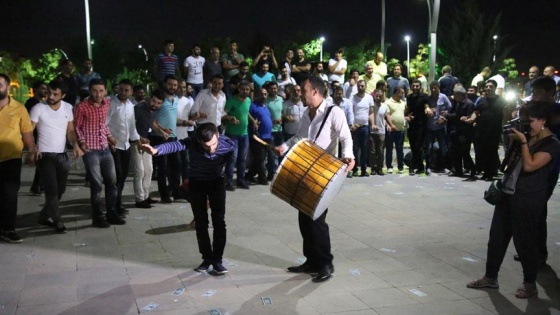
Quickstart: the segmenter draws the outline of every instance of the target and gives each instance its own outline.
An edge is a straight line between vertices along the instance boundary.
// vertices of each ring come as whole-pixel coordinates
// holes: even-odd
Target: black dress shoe
[[[249,184],[246,182],[237,182],[237,188],[244,189],[250,189]]]
[[[116,216],[110,215],[112,216],[108,216],[106,220],[107,222],[107,223],[115,225],[122,225],[126,224],[126,221],[122,218],[118,216]]]
[[[109,228],[110,226],[110,224],[103,218],[99,218],[101,219],[96,219],[92,220],[92,225],[93,227],[102,228]]]
[[[315,273],[319,272],[318,268],[315,267],[310,264],[308,264],[304,263],[304,264],[297,266],[292,266],[287,268],[288,273],[289,272],[296,273]]]
[[[160,200],[156,198],[153,198],[149,197],[145,200],[150,204],[154,204],[159,202]]]
[[[324,267],[320,269],[317,275],[312,281],[318,283],[326,281],[332,277],[332,274],[334,270],[335,269],[330,267],[332,266],[324,266]]]
[[[139,202],[137,202],[135,203],[135,207],[138,208],[146,208],[144,209],[152,208],[151,204],[149,203],[147,199]]]
[[[234,188],[232,184],[227,184],[225,187],[226,190],[229,191],[233,191],[231,192],[235,191],[235,186]]]

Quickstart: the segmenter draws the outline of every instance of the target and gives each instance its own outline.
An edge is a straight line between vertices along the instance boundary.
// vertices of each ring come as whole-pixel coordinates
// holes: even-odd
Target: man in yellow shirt
[[[36,148],[34,142],[32,125],[26,108],[20,103],[16,101],[9,96],[10,86],[10,79],[6,74],[0,73],[0,238],[11,243],[21,243],[22,239],[15,231],[15,223],[17,215],[17,199],[21,181],[22,155],[24,143],[27,147],[32,160],[35,160]]]
[[[392,97],[385,102],[391,117],[394,128],[388,127],[385,140],[386,148],[386,158],[387,174],[393,174],[393,168],[392,164],[393,158],[392,152],[394,146],[396,151],[397,159],[398,173],[402,175],[404,167],[404,155],[403,148],[405,125],[405,118],[404,114],[406,105],[406,102],[403,100],[404,90],[401,86],[394,88]]]
[[[376,83],[380,80],[380,77],[374,74],[374,70],[373,63],[374,62],[370,61],[366,63],[365,68],[365,74],[359,76],[359,80],[363,80],[366,86],[365,89],[366,94],[370,94],[374,91],[376,87]]]
[[[375,59],[368,61],[372,64],[372,68],[374,77],[377,77],[377,80],[383,79],[387,74],[388,73],[387,68],[387,64],[382,60],[384,60],[384,56],[382,52],[377,52],[376,55]]]

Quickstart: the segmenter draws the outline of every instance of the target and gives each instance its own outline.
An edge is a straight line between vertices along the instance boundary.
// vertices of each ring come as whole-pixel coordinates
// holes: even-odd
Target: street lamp
[[[429,66],[430,64],[429,75],[429,81],[435,80],[435,69],[437,50],[437,45],[436,47],[437,39],[437,28],[439,16],[440,0],[427,0],[428,7],[429,13],[429,24],[430,42],[431,46],[430,47],[430,61]],[[432,5],[431,1],[433,1],[433,12],[432,9]]]
[[[56,48],[54,50],[59,52],[63,55],[66,60],[67,60],[69,59],[67,55],[62,49]]]
[[[410,45],[409,47],[411,37],[408,35],[407,34],[404,38],[405,42],[406,40],[407,48],[407,76],[410,80]]]
[[[383,0],[381,1],[382,5],[382,17],[381,36],[381,52],[385,52],[385,45],[384,41],[385,31],[385,0]]]
[[[320,60],[322,63],[323,57],[323,44],[325,40],[325,36],[324,38],[323,36],[319,38],[320,44]]]
[[[143,54],[144,52],[146,63],[148,60],[148,55],[146,50],[140,43],[138,46],[138,50],[139,49],[143,50]]]
[[[493,38],[494,43],[493,54],[493,64],[496,60],[496,56],[497,44],[498,35],[494,35]]]
[[[90,24],[89,4],[89,0],[84,0],[85,6],[86,27],[86,37],[88,53],[88,58],[92,60],[92,49],[91,45],[93,44],[91,39]]]

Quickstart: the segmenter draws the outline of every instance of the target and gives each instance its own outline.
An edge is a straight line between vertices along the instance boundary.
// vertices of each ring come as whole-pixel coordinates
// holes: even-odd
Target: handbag
[[[488,202],[490,204],[495,206],[496,205],[504,198],[504,194],[502,191],[502,185],[501,180],[493,180],[490,185],[488,189],[484,192],[484,200]]]

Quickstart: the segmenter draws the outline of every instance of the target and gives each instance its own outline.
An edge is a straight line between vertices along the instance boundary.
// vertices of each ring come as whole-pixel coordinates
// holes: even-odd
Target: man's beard
[[[8,95],[7,91],[3,92],[0,92],[0,100],[2,100],[6,99],[6,98]]]

